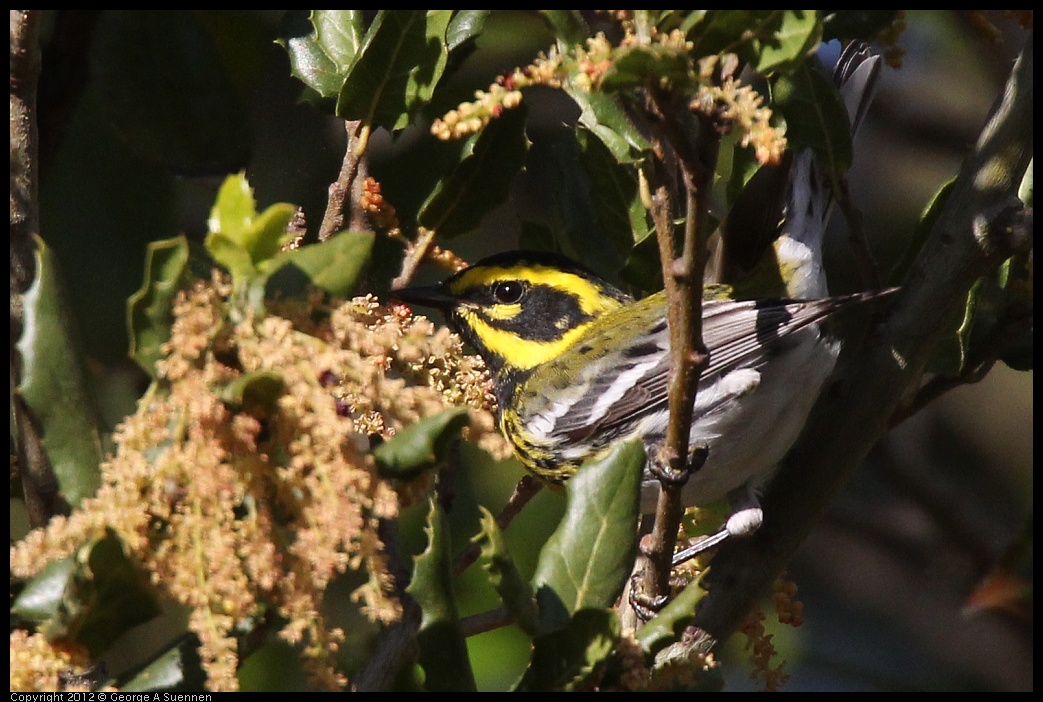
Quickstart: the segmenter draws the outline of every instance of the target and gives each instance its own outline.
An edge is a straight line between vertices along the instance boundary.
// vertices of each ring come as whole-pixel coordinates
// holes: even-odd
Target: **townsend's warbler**
[[[441,309],[450,325],[483,357],[494,378],[500,427],[526,468],[548,482],[562,483],[586,460],[599,456],[617,441],[640,437],[650,461],[656,459],[667,427],[670,356],[664,292],[635,301],[576,262],[546,253],[512,252],[489,257],[434,287],[398,291],[399,299]],[[734,509],[724,528],[688,554],[709,548],[728,536],[752,533],[763,519],[754,491],[795,442],[822,387],[835,366],[840,344],[827,335],[822,325],[837,312],[890,291],[828,297],[822,259],[822,239],[831,196],[809,150],[791,159],[782,218],[766,268],[779,280],[775,289],[794,299],[720,300],[719,288],[708,289],[703,302],[702,335],[710,359],[700,378],[690,434],[691,448],[708,448],[706,462],[690,476],[681,493],[685,505],[704,505],[729,495]],[[856,128],[864,113],[879,72],[879,59],[862,43],[852,43],[843,50],[833,75]],[[642,504],[645,513],[655,506],[658,482],[646,468]]]
[[[636,301],[575,262],[548,253],[510,252],[489,257],[433,287],[398,290],[399,300],[441,309],[451,327],[483,357],[493,376],[501,432],[511,441],[520,460],[532,473],[551,483],[564,483],[584,461],[602,455],[616,441],[640,437],[650,458],[656,457],[667,427],[670,360],[666,297],[662,292]],[[824,334],[819,323],[841,310],[883,293],[862,293],[802,301],[708,299],[703,302],[703,339],[711,358],[700,378],[692,422],[691,446],[709,448],[705,464],[691,476],[681,492],[685,505],[703,505],[729,495],[736,509],[720,536],[751,533],[762,519],[752,488],[767,475],[795,441],[822,386],[834,367],[839,345]],[[646,468],[642,504],[646,513],[654,506],[657,482]]]

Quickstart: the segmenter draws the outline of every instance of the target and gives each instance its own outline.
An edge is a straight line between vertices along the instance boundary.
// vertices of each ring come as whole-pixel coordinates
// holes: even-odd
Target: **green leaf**
[[[200,260],[206,257],[195,251],[184,235],[169,239],[151,242],[147,247],[144,279],[140,288],[127,299],[127,324],[130,335],[130,356],[147,373],[155,379],[155,362],[163,356],[161,347],[170,338],[170,328],[173,321],[172,305],[177,293],[188,286],[193,279],[203,277],[212,264]]]
[[[822,32],[821,21],[817,12],[812,10],[710,10],[692,14],[680,25],[694,45],[692,53],[693,57],[701,57],[733,53],[761,75],[767,75],[778,71],[814,52],[819,43]]]
[[[246,411],[254,416],[269,416],[277,412],[277,402],[285,392],[285,383],[280,373],[272,370],[258,370],[245,373],[218,390],[217,394],[221,401],[238,410]]]
[[[99,468],[103,453],[93,399],[88,390],[81,359],[72,332],[72,315],[66,304],[57,274],[57,264],[51,251],[43,241],[36,238],[36,277],[24,296],[24,328],[16,346],[21,358],[22,377],[17,392],[29,409],[39,432],[62,497],[73,507],[96,492],[101,482]]]
[[[363,34],[365,30],[362,10],[289,10],[283,20],[281,31],[282,36],[278,41],[286,50],[290,60],[292,73],[320,95],[328,98],[338,95],[361,47]]]
[[[721,237],[715,259],[715,279],[736,285],[740,295],[747,299],[759,297],[776,297],[787,293],[780,276],[780,266],[772,243],[778,236],[780,222],[784,214],[785,190],[789,181],[789,169],[779,165],[759,165],[752,149],[741,146],[741,134],[735,130],[722,139],[713,194],[714,212],[726,214],[719,230]]]
[[[590,133],[582,129],[577,136],[580,147],[580,159],[587,176],[590,180],[590,198],[593,212],[597,218],[598,230],[607,241],[612,243],[613,253],[629,250],[635,242],[651,235],[647,210],[641,199],[636,169],[616,162],[613,155],[600,140],[592,139]],[[612,269],[620,269],[622,261],[613,261]],[[584,244],[587,249],[591,243],[601,246],[601,242],[588,242]]]
[[[962,323],[956,334],[961,354],[959,370],[966,371],[969,363],[976,363],[979,359],[997,357],[1013,369],[1025,371],[1033,369],[1034,330],[1033,319],[1032,274],[1029,255],[1020,254],[1003,262],[998,269],[980,278],[971,289]]]
[[[151,10],[147,12],[118,11],[102,13],[91,44],[92,87],[100,93],[98,102],[118,135],[142,158],[158,163],[179,174],[196,176],[227,173],[245,167],[250,149],[249,113],[221,58],[220,52],[196,13],[183,10]]]
[[[620,50],[612,64],[602,75],[599,82],[599,88],[609,93],[652,85],[657,86],[667,83],[673,90],[686,91],[694,84],[695,80],[690,59],[686,51],[676,47],[654,44],[650,45],[628,47]]]
[[[1033,183],[1034,159],[1031,159],[1019,186],[1018,197],[1026,207],[1033,207]]]
[[[256,277],[258,272],[294,235],[286,229],[296,209],[292,204],[278,203],[267,208],[260,215],[256,212],[253,192],[243,173],[227,176],[220,189],[208,220],[209,232],[205,240],[205,246],[215,261],[229,270],[235,279],[246,280]]]
[[[208,232],[220,232],[236,239],[249,228],[256,214],[256,204],[252,190],[244,173],[238,173],[226,177],[219,189],[208,219]]]
[[[309,245],[283,253],[272,259],[265,290],[266,297],[280,295],[287,297],[303,294],[308,285],[319,287],[331,295],[344,298],[349,297],[356,292],[362,275],[370,261],[375,235],[371,232],[345,232],[337,234],[323,242]]]
[[[184,634],[147,661],[121,676],[125,682],[119,682],[116,686],[123,692],[148,692],[197,691],[205,687],[206,677],[199,654],[200,641],[195,634]]]
[[[550,238],[550,250],[561,251],[596,270],[615,271],[622,266],[624,253],[632,246],[633,235],[614,186],[627,187],[626,178],[633,170],[619,165],[598,140],[581,128],[577,133],[567,129],[549,131],[527,160],[533,197],[543,204],[537,212],[520,211],[521,217],[535,217],[538,222],[552,222],[554,231]],[[581,150],[588,142],[591,154],[584,154]],[[534,171],[541,175],[535,181],[531,176]],[[613,176],[620,176],[621,182],[610,181]],[[606,218],[614,227],[605,227]],[[632,179],[629,187],[636,188]],[[598,181],[608,181],[608,186]]]
[[[448,527],[444,513],[432,498],[430,502],[427,526],[428,545],[425,551],[415,558],[414,574],[407,590],[421,608],[422,616],[417,638],[418,660],[426,675],[425,688],[429,691],[474,691],[476,687],[468,656],[465,640],[459,624],[459,618],[452,586],[452,570]]]
[[[650,149],[650,145],[626,114],[619,102],[615,97],[599,91],[580,90],[567,83],[564,89],[582,110],[579,123],[597,137],[608,149],[619,164],[638,162]]]
[[[149,586],[147,576],[140,572],[126,555],[118,538],[111,534],[90,548],[89,557],[83,568],[76,571],[75,586],[71,594],[73,599],[84,604],[87,609],[78,616],[79,624],[76,630],[76,639],[91,650],[93,656],[108,649],[111,644],[128,630],[155,617],[160,612],[154,593]]]
[[[516,687],[516,691],[547,691],[558,690],[573,691],[585,689],[584,683],[596,672],[618,643],[621,633],[621,626],[614,611],[603,609],[583,609],[576,612],[562,629],[536,636],[533,642],[533,654],[529,665]]]
[[[489,581],[518,625],[528,634],[534,635],[538,627],[538,618],[532,591],[528,583],[521,575],[506,548],[501,530],[492,514],[483,506],[479,505],[480,515],[480,531],[471,540],[480,546],[483,566],[489,577]]]
[[[184,275],[188,268],[189,250],[187,238],[182,235],[171,239],[153,242],[147,247],[144,280],[141,287],[127,299],[128,327],[130,331],[130,355],[146,372],[155,377],[154,364],[162,355],[161,346],[170,338],[170,326],[173,320],[172,307],[173,299],[180,288]]]
[[[967,295],[963,309],[946,320],[944,327],[946,331],[941,334],[926,365],[927,372],[948,376],[956,376],[963,369],[970,352],[975,327],[980,325],[977,307],[982,290],[982,280],[978,280]],[[955,178],[942,185],[927,204],[907,245],[905,253],[888,275],[888,285],[901,285],[904,281],[937,221],[953,189]]]
[[[556,251],[559,247],[555,236],[549,227],[539,223],[530,221],[523,219],[521,222],[521,232],[519,236],[519,249],[542,251]]]
[[[509,193],[512,181],[523,166],[528,145],[525,133],[526,109],[518,108],[507,112],[487,125],[482,131],[466,143],[461,162],[439,184],[421,207],[418,216],[419,224],[438,233],[441,239],[449,239],[477,228],[483,216],[504,201]]]
[[[706,20],[707,16],[711,11],[706,10],[682,11],[673,10],[675,11],[665,11],[659,23],[661,27],[677,25],[677,29],[687,36],[692,30],[695,27]],[[666,21],[667,25],[663,24]]]
[[[963,317],[955,334],[956,348],[958,356],[957,364],[953,372],[960,373],[967,369],[967,363],[978,310],[979,304],[986,288],[985,280],[980,278],[973,285],[968,296],[963,312]]]
[[[925,367],[926,372],[953,377],[959,374],[963,367],[966,356],[968,339],[966,334],[973,319],[975,304],[972,291],[967,297],[961,313],[947,318],[945,326],[946,330],[935,345]]]
[[[533,580],[539,606],[541,631],[552,631],[566,624],[570,616],[582,609],[610,607],[620,593],[633,563],[635,549],[641,477],[645,461],[644,449],[639,441],[632,441],[616,445],[604,458],[584,464],[567,483],[568,494],[566,512],[561,522],[541,551]]]
[[[491,10],[455,10],[446,32],[446,44],[449,51],[454,52],[472,43],[482,32],[486,21],[492,12]]]
[[[1034,325],[1030,323],[1033,307],[1033,277],[1030,250],[1029,254],[1020,254],[1008,260],[1001,266],[999,283],[1002,293],[1004,321],[1012,321],[1020,318],[1023,322],[1021,330],[1011,334],[1005,334],[1004,342],[999,353],[999,359],[1014,370],[1026,371],[1034,369]]]
[[[446,65],[448,54],[445,36],[452,13],[447,10],[381,10],[366,33],[358,59],[351,68],[339,93],[336,114],[347,120],[360,120],[366,125],[384,127],[390,131],[404,128],[429,101]]]
[[[361,46],[365,28],[362,10],[311,10],[309,19],[315,31],[314,36],[315,41],[342,75],[346,75],[346,70],[354,61]]]
[[[560,44],[567,46],[583,44],[590,35],[590,29],[579,10],[541,10],[540,15],[551,29]]]
[[[294,205],[287,203],[277,203],[270,206],[260,213],[254,220],[251,227],[244,232],[244,245],[254,263],[262,268],[273,257],[280,252],[283,246],[294,238],[295,234],[287,231],[289,224],[297,209]]]
[[[821,40],[822,26],[816,11],[810,10],[783,10],[781,16],[781,21],[778,27],[767,36],[762,35],[758,54],[750,66],[761,75],[768,75],[802,59],[814,53]]]
[[[724,202],[724,211],[728,212],[753,178],[762,169],[754,150],[741,144],[743,136],[740,130],[733,130],[722,138],[717,167],[717,174],[714,186],[716,191],[723,187],[723,197],[715,198]]]
[[[106,538],[91,541],[80,548],[75,556],[50,565],[29,583],[12,605],[12,613],[38,623],[48,638],[74,640],[88,647],[95,656],[108,648],[115,640],[129,629],[154,617],[159,611],[154,595],[147,582],[123,552],[120,540],[110,533]]]
[[[662,268],[656,236],[647,236],[636,242],[623,268],[620,272],[620,278],[628,284],[641,291],[655,291],[663,289]]]
[[[204,244],[207,251],[217,264],[228,270],[234,280],[245,281],[256,277],[258,273],[249,254],[236,239],[226,234],[212,232],[205,237]]]
[[[890,271],[888,277],[888,285],[895,286],[900,286],[911,268],[939,217],[948,198],[952,191],[955,181],[955,177],[941,185],[929,201],[921,214],[916,227],[906,246],[905,252],[899,262]]]
[[[204,243],[208,252],[216,262],[231,272],[233,277],[246,279],[256,274],[255,266],[244,241],[246,232],[249,228],[256,214],[255,202],[252,190],[243,173],[227,176],[220,187],[208,220],[208,234]]]
[[[36,624],[44,623],[58,616],[61,610],[63,597],[76,567],[76,558],[69,557],[48,563],[36,576],[27,581],[23,588],[12,602],[10,610],[12,615]]]
[[[692,649],[691,643],[685,640],[684,631],[691,624],[697,607],[708,592],[701,584],[709,570],[704,570],[697,580],[690,583],[651,620],[635,631],[635,637],[645,653],[654,657],[653,677],[676,662],[687,664]],[[724,683],[719,665],[708,669],[694,672],[693,676],[685,679],[673,679],[671,691],[721,691]]]
[[[729,52],[738,54],[745,62],[756,62],[760,49],[760,41],[765,38],[770,38],[781,24],[783,10],[708,10],[695,17],[695,22],[686,21],[683,26],[689,27],[687,38],[694,43],[692,57],[701,57]]]
[[[425,471],[438,466],[444,459],[451,444],[468,421],[467,408],[454,407],[420,420],[403,428],[393,437],[374,449],[373,454],[381,475],[387,478],[410,479]]]
[[[846,109],[833,81],[816,68],[811,61],[805,61],[792,72],[778,76],[772,87],[773,105],[786,120],[786,135],[790,148],[796,151],[806,148],[812,149],[818,164],[829,182],[836,182],[844,176],[852,163],[852,143],[849,118]]]
[[[707,592],[702,585],[702,581],[709,569],[703,571],[699,578],[691,583],[675,597],[652,619],[636,631],[636,639],[647,653],[653,654],[670,644],[680,640],[685,628],[691,623],[696,608]]]
[[[995,270],[977,279],[967,295],[963,309],[957,314],[946,320],[945,331],[936,344],[927,364],[927,372],[953,376],[972,370],[984,360],[998,358],[1015,370],[1027,371],[1034,367],[1034,339],[1031,252],[1007,259]]]

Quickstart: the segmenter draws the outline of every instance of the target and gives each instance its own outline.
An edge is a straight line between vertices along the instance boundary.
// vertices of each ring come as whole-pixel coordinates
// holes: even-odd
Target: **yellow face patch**
[[[504,358],[510,358],[512,367],[524,370],[533,368],[558,356],[578,340],[589,325],[580,325],[566,332],[558,339],[546,341],[525,339],[512,332],[493,327],[478,315],[469,310],[462,310],[458,313],[465,318],[467,324],[490,352]]]

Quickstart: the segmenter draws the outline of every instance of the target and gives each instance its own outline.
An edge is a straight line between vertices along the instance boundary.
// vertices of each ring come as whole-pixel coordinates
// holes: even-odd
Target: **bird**
[[[525,467],[545,482],[562,485],[585,461],[600,457],[620,440],[641,439],[649,459],[642,478],[642,513],[653,511],[660,487],[654,463],[666,438],[671,358],[666,296],[663,291],[635,300],[580,263],[551,252],[511,251],[487,257],[436,285],[396,290],[398,300],[441,310],[450,326],[485,360],[495,387],[498,426]],[[699,379],[690,433],[690,450],[706,450],[705,462],[689,475],[680,492],[685,506],[704,506],[727,497],[732,511],[719,531],[674,557],[675,565],[730,538],[752,534],[764,521],[757,492],[796,440],[839,355],[840,339],[833,331],[837,314],[895,292],[890,289],[829,296],[822,261],[822,239],[830,208],[830,192],[809,151],[792,157],[785,212],[772,248],[785,296],[736,300],[728,286],[706,285],[702,305],[702,338],[710,358]],[[845,97],[856,126],[875,85],[880,60],[863,45],[852,44],[843,51],[835,75],[843,96],[845,84],[858,94]]]
[[[603,456],[616,442],[637,438],[644,443],[648,457],[657,455],[666,435],[671,357],[666,295],[662,291],[636,301],[575,261],[547,252],[513,251],[490,256],[434,286],[407,288],[394,293],[399,300],[441,310],[450,326],[485,360],[495,387],[498,426],[525,467],[539,478],[554,485],[566,482],[585,461]],[[783,299],[734,300],[718,297],[702,301],[702,336],[710,359],[699,380],[691,428],[691,447],[709,450],[704,464],[689,476],[681,491],[683,504],[703,506],[729,496],[734,508],[723,529],[703,551],[730,536],[745,536],[758,528],[763,518],[755,490],[793,444],[836,361],[840,343],[823,328],[838,312],[891,293],[890,289],[805,300]],[[642,512],[654,509],[659,483],[649,465],[642,480]]]

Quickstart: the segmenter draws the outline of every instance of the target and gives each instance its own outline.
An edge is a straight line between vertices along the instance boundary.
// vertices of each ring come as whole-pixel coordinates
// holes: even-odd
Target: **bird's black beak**
[[[392,298],[413,305],[420,305],[443,310],[456,306],[460,301],[445,293],[440,285],[420,287],[405,288],[391,292]]]

